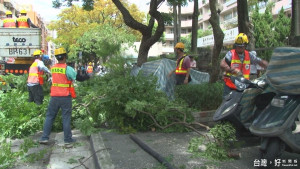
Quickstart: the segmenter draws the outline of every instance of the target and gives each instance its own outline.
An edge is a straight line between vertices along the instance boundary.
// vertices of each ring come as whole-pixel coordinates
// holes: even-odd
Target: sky
[[[49,22],[52,20],[57,20],[57,15],[60,13],[61,9],[56,9],[52,7],[52,0],[13,0],[19,4],[32,4],[33,6],[33,10],[40,14],[43,19],[47,22]],[[141,11],[147,11],[149,7],[145,4],[151,0],[129,0],[130,3],[134,3],[138,6]]]
[[[32,4],[33,8],[33,10],[40,14],[42,18],[46,21],[56,20],[57,19],[57,15],[59,14],[61,9],[56,9],[52,7],[52,0],[25,0],[27,1],[21,0],[13,0],[19,4]]]

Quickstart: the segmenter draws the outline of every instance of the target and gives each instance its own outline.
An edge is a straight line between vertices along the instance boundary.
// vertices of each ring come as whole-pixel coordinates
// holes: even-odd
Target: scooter
[[[268,161],[272,161],[281,156],[284,150],[296,153],[300,153],[300,131],[296,131],[297,124],[299,120],[298,117],[300,110],[300,95],[288,95],[276,94],[266,109],[263,110],[253,122],[249,129],[253,134],[262,137],[261,141],[260,152],[261,159],[267,159]]]
[[[213,119],[215,122],[222,121],[229,121],[235,127],[237,136],[250,136],[251,134],[248,129],[255,118],[264,107],[260,105],[260,109],[256,109],[256,111],[252,111],[257,103],[261,103],[258,101],[256,101],[256,96],[260,94],[265,89],[266,85],[264,78],[264,76],[253,81],[248,80],[241,76],[231,76],[230,79],[234,84],[237,90],[232,90],[229,94],[225,96],[221,104],[214,114]]]
[[[274,160],[278,159],[284,151],[295,153],[300,153],[300,128],[296,128],[299,126],[300,100],[300,94],[296,92],[287,92],[294,87],[298,89],[298,85],[291,84],[295,80],[295,76],[291,76],[291,80],[284,79],[283,83],[285,87],[286,91],[281,90],[285,88],[278,88],[279,84],[277,81],[278,86],[274,85],[272,92],[274,96],[263,111],[256,117],[249,129],[252,134],[256,135],[261,137],[261,141],[260,152],[261,159],[267,159],[269,163],[274,164]],[[294,71],[299,70],[300,63],[298,60],[293,60],[293,62],[289,62],[285,63],[284,61],[293,58],[299,58],[300,54],[300,48],[277,48],[274,52],[269,65],[276,65],[275,69],[279,67],[282,69],[283,66],[291,66],[288,64],[292,64]],[[269,85],[272,86],[272,78],[274,74],[270,71],[265,74],[269,77],[266,79]],[[278,62],[281,62],[282,66],[278,65]],[[278,74],[276,69],[277,76],[283,74]],[[299,66],[295,67],[296,64],[298,64]],[[286,85],[288,81],[290,84]]]

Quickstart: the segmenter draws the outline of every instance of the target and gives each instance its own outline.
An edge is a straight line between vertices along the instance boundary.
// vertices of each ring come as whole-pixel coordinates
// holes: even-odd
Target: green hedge
[[[180,99],[185,101],[190,107],[199,110],[214,110],[218,108],[222,101],[223,87],[223,83],[219,82],[211,84],[211,83],[198,84],[184,85],[176,86],[175,92],[176,98],[176,99]]]

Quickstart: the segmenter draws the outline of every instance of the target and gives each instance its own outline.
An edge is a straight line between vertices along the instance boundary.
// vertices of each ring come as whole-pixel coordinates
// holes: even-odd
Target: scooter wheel
[[[285,148],[285,145],[283,141],[278,138],[274,137],[275,138],[270,138],[270,139],[266,148],[266,150],[260,150],[260,158],[263,159],[267,159],[268,163],[268,164],[270,167],[274,165],[274,160],[282,155],[283,152]],[[273,163],[270,163],[271,162]]]

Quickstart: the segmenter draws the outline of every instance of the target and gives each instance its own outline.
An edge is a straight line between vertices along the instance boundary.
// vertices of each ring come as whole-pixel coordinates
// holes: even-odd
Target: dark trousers
[[[43,89],[41,85],[35,85],[33,86],[28,86],[29,97],[28,101],[30,102],[34,102],[38,105],[41,105],[43,102],[44,97],[43,93]]]
[[[180,85],[184,84],[184,81],[186,77],[186,75],[176,74],[175,79],[176,77],[176,85]],[[191,76],[189,76],[188,81],[189,83],[191,80]]]

